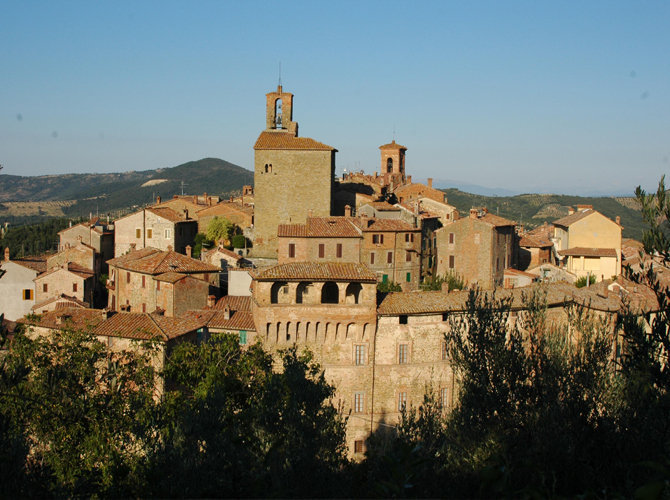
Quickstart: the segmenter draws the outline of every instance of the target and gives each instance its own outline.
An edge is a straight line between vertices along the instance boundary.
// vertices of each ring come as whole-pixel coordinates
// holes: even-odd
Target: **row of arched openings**
[[[295,297],[289,297],[289,287],[287,282],[274,282],[271,288],[271,304],[290,303],[302,304],[307,303],[336,304],[340,304],[340,289],[337,283],[329,281],[324,283],[320,291],[320,297],[318,301],[314,299],[310,300],[309,297],[316,292],[314,284],[310,282],[300,282],[296,288]],[[361,283],[349,283],[345,290],[345,298],[344,302],[348,304],[359,304],[362,287]]]
[[[265,340],[272,343],[293,342],[303,342],[332,343],[340,341],[351,340],[359,342],[368,341],[370,336],[370,330],[372,327],[368,322],[362,325],[354,323],[308,322],[283,322],[271,323],[266,323]]]

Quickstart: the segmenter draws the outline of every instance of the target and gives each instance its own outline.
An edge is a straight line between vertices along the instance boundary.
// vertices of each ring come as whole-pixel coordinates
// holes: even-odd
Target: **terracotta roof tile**
[[[544,248],[553,246],[553,244],[550,240],[542,238],[541,236],[536,236],[527,234],[520,238],[519,245],[520,247],[529,248]]]
[[[229,213],[231,211],[236,211],[248,215],[253,215],[253,207],[245,205],[239,202],[224,201],[210,207],[204,208],[198,211],[197,212],[198,217],[222,215]]]
[[[278,224],[278,237],[308,237],[307,228],[306,224]]]
[[[39,272],[37,273],[42,273],[46,271],[46,264],[48,256],[46,255],[42,255],[40,256],[32,256],[14,259],[10,260],[10,261],[27,268]]]
[[[54,267],[38,275],[36,279],[40,279],[47,276],[59,271],[65,270],[85,279],[92,277],[95,275],[94,271],[72,262],[68,262],[66,267]]]
[[[146,210],[153,213],[158,216],[170,221],[174,223],[186,222],[187,221],[192,221],[192,219],[187,219],[182,215],[174,210],[168,207],[147,207]]]
[[[300,137],[294,137],[291,133],[283,132],[271,132],[263,131],[259,136],[253,148],[259,150],[287,149],[296,150],[315,150],[338,151],[334,148],[310,138]]]
[[[385,144],[379,147],[380,150],[392,149],[396,149],[407,150],[407,148],[406,147],[396,143],[394,139],[391,143]]]
[[[70,296],[61,293],[61,294],[55,296],[49,297],[34,305],[31,309],[34,310],[38,310],[48,304],[55,302],[57,302],[56,309],[60,309],[72,307],[79,308],[89,308],[90,304],[86,302],[80,300],[75,297]]]
[[[278,228],[278,236],[285,237],[309,237],[332,238],[361,238],[361,232],[352,221],[352,219],[347,217],[309,217],[305,224],[280,224]]]
[[[576,247],[567,249],[557,252],[561,255],[566,256],[574,256],[597,257],[617,257],[617,251],[613,248],[598,248]]]
[[[578,211],[570,215],[561,218],[554,221],[552,225],[558,226],[567,227],[580,220],[592,214],[597,213],[592,209],[587,209],[582,211]]]
[[[98,324],[94,331],[95,335],[126,338],[140,340],[147,340],[154,339],[166,341],[196,330],[204,326],[204,322],[191,318],[166,317],[158,314],[123,312],[113,314],[107,319]]]
[[[251,296],[224,296],[218,300],[214,306],[209,309],[220,310],[224,310],[227,305],[231,310],[242,311],[251,311]]]
[[[152,278],[156,281],[166,282],[171,283],[175,283],[180,280],[186,278],[188,275],[170,271],[170,272],[163,273],[155,276]]]
[[[103,321],[102,311],[93,309],[84,309],[76,307],[70,307],[47,312],[30,318],[22,318],[17,322],[33,326],[54,329],[69,329],[85,331],[90,331]]]
[[[309,280],[316,281],[349,281],[376,282],[377,278],[376,274],[368,269],[366,265],[355,263],[327,262],[323,263],[309,262],[296,262],[292,263],[286,263],[252,271],[252,278],[261,281],[274,281],[278,280],[295,281]]]
[[[523,309],[529,293],[534,289],[539,289],[545,291],[547,295],[547,306],[555,306],[570,303],[578,303],[599,311],[616,312],[621,308],[621,302],[619,298],[611,294],[606,298],[598,295],[596,291],[585,288],[578,288],[566,283],[551,283],[549,284],[540,284],[522,288],[499,290],[495,291],[495,298],[512,298],[512,309]],[[382,301],[378,308],[378,314],[387,316],[421,314],[433,314],[464,311],[469,292],[465,291],[444,292],[440,291],[431,292],[403,292],[389,293]]]
[[[484,216],[477,218],[480,220],[497,227],[504,226],[513,226],[517,224],[515,222],[496,215],[487,212]]]
[[[402,220],[396,219],[378,219],[369,219],[374,221],[368,226],[363,228],[363,232],[419,232],[419,229]]]
[[[228,320],[226,319],[224,311],[211,310],[189,311],[186,316],[193,318],[198,321],[203,321],[208,328],[239,330],[256,330],[252,313],[249,311],[230,311]]]
[[[389,203],[385,201],[376,201],[374,202],[366,203],[377,210],[382,211],[400,211],[400,208]]]
[[[163,251],[149,247],[148,248],[132,251],[120,257],[108,261],[109,265],[120,268],[125,270],[154,275],[162,274],[168,272],[174,272],[186,274],[197,273],[220,272],[220,268],[186,256],[173,251]]]

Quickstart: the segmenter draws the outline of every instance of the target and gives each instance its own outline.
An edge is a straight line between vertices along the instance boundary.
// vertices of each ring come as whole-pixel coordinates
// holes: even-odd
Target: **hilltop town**
[[[215,194],[174,195],[114,220],[95,218],[60,230],[58,252],[12,259],[13,248],[5,248],[0,273],[0,309],[6,321],[25,325],[34,335],[47,336],[62,328],[88,328],[114,350],[134,347],[137,340],[158,339],[161,346],[160,367],[172,346],[185,341],[199,343],[220,332],[235,335],[244,348],[258,342],[275,355],[290,345],[311,350],[346,411],[351,413],[346,438],[349,456],[362,458],[367,438],[384,422],[396,422],[405,406],[421,401],[430,382],[436,389],[442,410],[449,411],[458,397],[456,376],[448,358],[444,334],[452,314],[465,311],[468,289],[479,288],[509,299],[513,312],[524,311],[526,294],[540,286],[546,295],[548,316],[555,323],[567,322],[567,308],[576,303],[601,316],[617,314],[624,298],[646,312],[655,308],[654,295],[621,276],[626,265],[637,269],[646,258],[638,241],[622,238],[621,218],[610,219],[589,205],[574,206],[567,215],[532,229],[494,213],[488,206],[476,206],[463,213],[428,179],[426,183],[413,182],[406,147],[393,140],[379,147],[379,168],[373,172],[349,172],[339,178],[335,174],[337,149],[317,140],[299,135],[292,95],[280,86],[266,95],[264,126],[254,144],[254,183],[243,187],[239,195],[223,199]]]

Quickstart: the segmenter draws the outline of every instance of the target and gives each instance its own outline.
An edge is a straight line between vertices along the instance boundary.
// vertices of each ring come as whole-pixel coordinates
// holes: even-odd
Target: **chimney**
[[[193,202],[196,206],[198,203],[198,199],[197,195],[194,195],[193,198]]]
[[[476,219],[478,215],[478,210],[475,208],[471,208],[470,211],[470,218]]]
[[[617,225],[621,225],[621,220],[620,216],[616,216],[616,219],[615,220]]]
[[[212,198],[210,195],[207,199],[207,204],[208,206],[212,206]]]
[[[203,203],[206,205],[208,201],[208,197],[207,192],[204,192],[203,197]]]
[[[352,209],[350,205],[346,204],[344,208],[344,213],[345,217],[351,217],[351,213]]]
[[[488,213],[488,209],[487,207],[483,207],[482,210],[484,214],[487,214]]]
[[[185,219],[189,219],[189,216],[188,209],[185,208],[184,211],[184,215]]]
[[[4,251],[4,260],[5,262],[9,262],[10,260],[10,251],[9,247],[6,247]]]
[[[156,203],[159,204],[161,203],[161,197],[159,194],[156,198]]]
[[[572,207],[568,207],[568,215],[571,215],[575,213],[575,209]]]
[[[224,309],[224,319],[229,321],[231,313],[230,308],[227,304]]]
[[[207,298],[207,307],[212,308],[215,306],[216,301],[216,297],[213,295],[208,295]]]
[[[432,188],[433,179],[432,178],[428,178],[427,180],[427,184],[429,188]]]
[[[410,184],[412,183],[412,176],[410,175],[411,176],[407,176],[407,183]]]
[[[185,248],[186,256],[190,258],[192,254],[192,247],[189,245],[188,244]]]
[[[173,251],[173,249],[172,245],[168,245],[167,247],[167,251],[169,252]]]
[[[233,202],[233,197],[232,194],[229,198],[229,202]]]
[[[173,199],[178,199],[178,195],[174,194],[176,195],[173,195]]]
[[[101,316],[103,320],[109,319],[111,315],[111,311],[109,309],[105,308],[101,310]]]
[[[310,208],[308,211],[308,217],[313,217],[313,209]]]

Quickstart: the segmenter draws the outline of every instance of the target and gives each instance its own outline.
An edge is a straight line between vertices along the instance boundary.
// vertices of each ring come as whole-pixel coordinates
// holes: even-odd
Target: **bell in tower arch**
[[[275,128],[280,129],[284,128],[283,127],[282,104],[282,102],[281,98],[276,100],[275,107]]]

